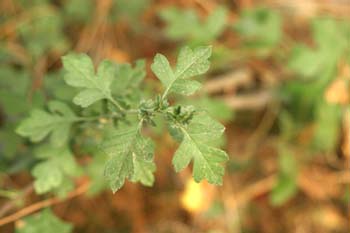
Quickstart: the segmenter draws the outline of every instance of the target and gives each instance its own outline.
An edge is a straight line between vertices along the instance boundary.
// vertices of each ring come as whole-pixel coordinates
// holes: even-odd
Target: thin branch
[[[230,107],[234,109],[238,109],[243,110],[243,109],[248,110],[256,110],[264,108],[268,104],[272,101],[273,97],[270,90],[261,90],[251,94],[244,94],[235,96],[231,96],[222,98],[225,103]]]
[[[248,158],[252,156],[253,154],[257,149],[261,140],[265,138],[265,137],[269,132],[273,126],[276,119],[280,110],[280,103],[276,102],[271,102],[266,111],[261,121],[256,129],[248,140],[247,146],[246,149],[246,153]]]
[[[0,210],[0,217],[4,216],[4,215],[16,206],[16,202],[17,203],[19,198],[23,198],[29,194],[33,191],[33,185],[31,184],[27,186],[22,190],[20,195],[19,196],[19,197],[4,204]]]
[[[277,175],[273,174],[243,189],[243,190],[236,194],[236,198],[231,200],[229,203],[231,204],[231,208],[237,207],[245,204],[252,200],[258,196],[269,192],[274,186],[277,180]]]
[[[233,196],[229,197],[227,204],[228,203],[229,208],[237,208],[249,202],[255,198],[266,193],[270,192],[276,183],[278,178],[278,174],[274,174],[262,179],[244,188]],[[342,171],[340,172],[336,172],[327,176],[327,177],[323,179],[327,179],[335,185],[348,184],[350,183],[350,171]]]
[[[65,199],[62,199],[55,197],[35,203],[16,212],[15,213],[1,219],[0,220],[0,226],[2,226],[6,224],[8,224],[26,216],[41,209],[60,203],[66,201],[75,197],[83,194],[87,191],[89,187],[89,183],[87,182],[86,182],[79,187],[73,191],[69,193]]]
[[[219,93],[221,92],[230,93],[235,92],[238,88],[243,87],[248,87],[253,85],[254,83],[253,75],[251,70],[247,68],[240,68],[240,69],[229,72],[222,75],[216,76],[216,77],[205,82],[204,87],[205,92],[211,94]]]
[[[241,207],[252,201],[254,199],[259,196],[270,192],[276,183],[278,174],[272,174],[252,184],[248,185],[237,192],[233,192],[233,194],[228,196],[225,200],[224,204],[226,209],[231,211],[235,210],[236,212]]]
[[[107,99],[113,104],[119,109],[121,110],[119,111],[125,112],[126,110],[115,100],[111,97]]]

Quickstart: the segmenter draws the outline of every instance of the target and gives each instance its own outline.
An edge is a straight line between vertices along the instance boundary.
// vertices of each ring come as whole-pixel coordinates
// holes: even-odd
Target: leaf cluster
[[[104,173],[106,178],[114,192],[121,188],[127,179],[133,182],[139,182],[150,187],[154,181],[154,174],[156,167],[154,160],[154,144],[149,135],[144,133],[144,128],[157,128],[157,117],[163,118],[167,123],[170,134],[180,145],[173,158],[173,164],[177,172],[187,167],[193,160],[193,176],[197,182],[206,179],[213,184],[221,184],[225,169],[222,165],[228,158],[226,153],[215,146],[217,141],[222,135],[224,128],[221,124],[215,121],[203,110],[197,111],[194,106],[188,106],[175,103],[169,104],[169,95],[191,95],[200,89],[201,84],[192,78],[204,74],[210,67],[211,46],[192,49],[188,47],[181,48],[175,68],[171,66],[167,58],[161,54],[156,55],[150,68],[164,87],[164,92],[148,100],[143,96],[140,86],[145,74],[143,61],[137,61],[134,67],[128,64],[116,64],[107,60],[101,61],[96,70],[91,59],[86,54],[68,54],[62,58],[64,70],[64,80],[67,85],[76,89],[72,101],[76,107],[62,101],[54,100],[48,103],[48,109],[33,109],[29,117],[23,120],[17,129],[17,133],[35,143],[48,141],[49,145],[43,152],[36,152],[37,158],[41,161],[33,168],[32,173],[35,178],[35,188],[38,193],[42,193],[59,190],[66,178],[76,176],[77,166],[69,148],[72,139],[79,136],[79,127],[91,127],[99,131],[102,138],[95,149],[103,152],[109,157],[105,164]]]

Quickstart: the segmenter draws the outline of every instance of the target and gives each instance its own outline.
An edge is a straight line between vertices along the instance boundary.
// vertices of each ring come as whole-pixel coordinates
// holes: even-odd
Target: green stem
[[[173,83],[173,81],[166,89],[163,94],[162,96],[162,100],[163,100],[167,97],[168,93],[169,92],[171,87]]]
[[[114,114],[105,114],[101,115],[88,117],[76,117],[69,120],[73,122],[90,121],[94,121],[98,120],[102,118],[114,118],[119,117],[118,115]],[[119,109],[121,113],[128,114],[137,114],[139,113],[138,109],[126,109],[121,106],[112,96],[111,96],[106,99],[109,101]]]
[[[125,110],[127,109],[125,109],[115,100],[111,97],[109,97],[108,100],[123,112],[127,111]]]
[[[139,112],[138,109],[126,109],[121,106],[117,101],[112,98],[114,97],[111,97],[107,99],[118,108],[122,111],[121,112],[125,113],[136,114]]]
[[[99,119],[103,117],[103,115],[98,115],[100,116],[86,117],[78,117],[74,119],[75,122],[86,121],[94,121]]]
[[[94,121],[98,120],[102,118],[114,118],[119,117],[119,116],[112,114],[105,114],[103,115],[94,116],[88,117],[78,117],[73,119],[72,121],[76,122],[85,121]],[[131,114],[138,114],[138,110],[136,109],[130,109],[128,110],[124,110],[124,113]]]
[[[138,114],[139,112],[139,110],[137,109],[129,109],[124,111],[126,112],[124,113],[134,114]]]

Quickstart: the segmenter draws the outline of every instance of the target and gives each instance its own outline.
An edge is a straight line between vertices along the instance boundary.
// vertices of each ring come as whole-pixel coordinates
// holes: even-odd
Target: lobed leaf
[[[209,58],[211,55],[212,51],[212,47],[210,46],[205,46],[201,47],[197,47],[197,48],[193,50],[188,47],[181,48],[178,58],[176,67],[175,72],[176,79],[185,79],[198,75],[205,73],[209,69],[210,65]]]
[[[189,165],[189,164],[193,159],[193,178],[198,182],[203,179],[207,179],[209,183],[216,184],[222,184],[222,178],[224,174],[224,168],[221,164],[226,161],[228,158],[227,154],[222,150],[216,148],[210,145],[215,143],[215,139],[217,139],[222,135],[224,128],[221,124],[213,120],[205,114],[196,114],[188,125],[182,125],[175,122],[172,127],[179,129],[182,133],[182,141],[173,158],[173,164],[176,171],[180,171]]]
[[[69,133],[72,123],[77,120],[77,118],[73,111],[65,104],[63,102],[55,101],[51,101],[49,104],[49,108],[50,112],[38,109],[32,110],[29,118],[24,119],[17,128],[16,131],[21,136],[27,137],[34,142],[38,142],[42,140],[49,135],[51,143],[56,146],[60,146],[64,145],[67,141],[69,137]]]
[[[121,95],[124,94],[129,91],[134,91],[134,89],[138,88],[141,82],[144,78],[146,76],[145,67],[145,61],[143,60],[137,60],[134,67],[133,67],[129,64],[117,64],[116,73],[116,77],[117,77],[113,82],[111,87],[112,89],[112,93],[117,95]]]
[[[155,74],[165,87],[168,87],[176,78],[169,63],[169,62],[165,56],[161,54],[156,54],[155,58],[154,56],[154,61],[152,65],[151,64],[151,68],[154,74]]]
[[[119,130],[112,130],[107,137],[101,144],[101,148],[110,158],[105,167],[105,175],[110,184],[111,187],[114,193],[122,187],[126,178],[134,182],[138,181],[147,186],[152,185],[154,181],[153,173],[155,170],[155,165],[153,161],[153,145],[150,139],[143,138],[138,125],[129,126]]]
[[[96,75],[95,73],[93,64],[90,58],[85,54],[70,54],[62,57],[63,65],[67,73],[64,77],[65,82],[69,85],[74,87],[81,88],[81,91],[74,97],[73,102],[78,105],[82,107],[87,107],[99,100],[104,99],[111,99],[111,84],[113,80],[115,73],[115,67],[112,62],[105,60],[100,63]]]
[[[153,72],[166,88],[164,95],[165,96],[169,93],[173,92],[188,95],[192,94],[196,91],[201,87],[201,83],[188,79],[194,76],[200,75],[204,73],[209,69],[210,63],[208,59],[211,55],[211,46],[207,46],[203,47],[199,47],[193,50],[188,47],[184,47],[179,54],[175,71],[173,71],[166,57],[160,54],[158,54],[155,56],[153,64],[150,66]]]

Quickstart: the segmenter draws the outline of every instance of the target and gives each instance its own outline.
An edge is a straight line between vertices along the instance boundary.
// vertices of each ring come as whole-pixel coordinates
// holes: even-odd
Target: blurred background
[[[350,0],[130,0],[0,0],[0,219],[33,204],[48,200],[52,211],[57,217],[71,226],[72,232],[93,233],[97,232],[216,233],[346,233],[350,232],[350,88]],[[133,62],[141,57],[146,59],[147,74],[145,88],[151,91],[162,89],[149,68],[156,52],[164,53],[173,63],[180,48],[184,46],[213,45],[212,65],[208,73],[200,78],[204,84],[204,92],[184,101],[206,108],[210,114],[226,126],[224,148],[230,156],[222,186],[213,186],[204,182],[197,184],[191,179],[191,168],[177,174],[170,163],[177,146],[163,129],[153,135],[157,144],[155,158],[157,165],[155,185],[151,188],[129,182],[114,195],[103,179],[104,156],[92,149],[94,142],[77,138],[80,147],[74,149],[77,162],[83,170],[83,174],[75,179],[67,199],[55,199],[55,194],[36,195],[33,189],[30,171],[36,161],[32,147],[29,142],[15,134],[14,130],[22,118],[28,115],[29,109],[42,106],[51,98],[71,102],[72,90],[63,83],[60,57],[71,51],[88,53],[96,65],[104,58],[120,63]],[[35,233],[39,231],[24,229],[25,221],[17,217],[9,224],[0,226],[0,232],[15,232]],[[95,133],[87,130],[86,135]]]

